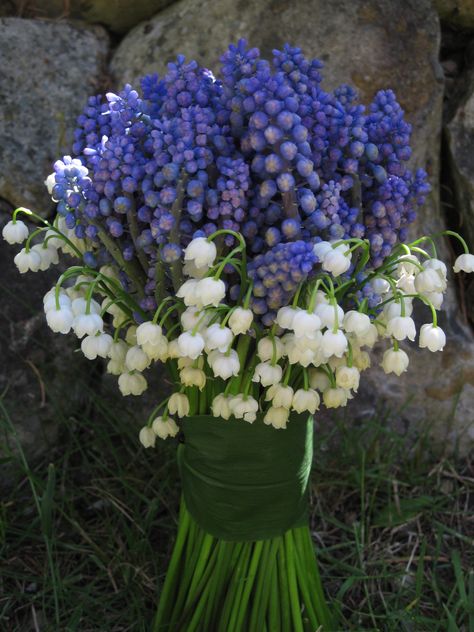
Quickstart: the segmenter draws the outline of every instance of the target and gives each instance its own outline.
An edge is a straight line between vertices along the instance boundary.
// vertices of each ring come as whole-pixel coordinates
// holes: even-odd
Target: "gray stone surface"
[[[369,101],[378,89],[390,87],[396,91],[410,121],[413,125],[414,165],[426,167],[430,175],[433,191],[412,233],[439,231],[444,225],[440,211],[438,182],[443,84],[443,73],[438,61],[440,35],[438,18],[429,0],[404,2],[402,12],[399,3],[383,0],[372,0],[362,3],[343,0],[328,3],[322,0],[284,2],[279,0],[265,0],[253,3],[243,1],[181,0],[148,22],[139,25],[125,37],[113,57],[111,67],[117,81],[134,83],[145,73],[161,71],[178,52],[195,59],[214,70],[218,70],[218,59],[229,43],[244,36],[267,56],[286,41],[301,46],[306,54],[319,57],[325,64],[325,86],[331,88],[342,82],[350,82],[358,88],[364,101]],[[385,401],[398,422],[419,426],[426,421],[439,440],[454,443],[464,436],[472,443],[474,398],[472,379],[474,372],[474,339],[460,312],[453,288],[449,294],[441,321],[448,334],[449,343],[444,354],[431,354],[412,345],[410,352],[411,364],[409,371],[401,378],[387,376],[378,368],[372,369],[363,381],[361,404],[355,399],[349,411],[355,416],[372,401],[373,410]],[[447,245],[440,244],[440,255],[449,260]],[[382,351],[375,351],[374,366],[380,361]],[[418,320],[425,323],[429,314],[422,313]]]
[[[52,162],[69,150],[76,117],[82,111],[88,96],[101,90],[104,82],[104,67],[108,50],[108,38],[104,30],[99,27],[86,27],[65,23],[4,18],[0,20],[0,108],[2,115],[0,119],[0,196],[13,205],[30,206],[38,211],[49,210],[50,203],[43,181],[52,170]]]
[[[474,2],[471,0],[433,0],[433,4],[439,13],[441,19],[451,25],[465,29],[474,29]]]
[[[67,18],[80,19],[90,23],[97,23],[118,34],[123,34],[140,22],[151,17],[173,2],[173,0],[70,0],[66,2],[62,0],[31,0],[27,5],[25,10],[28,17],[47,18]],[[15,0],[16,5],[25,4],[20,0]]]

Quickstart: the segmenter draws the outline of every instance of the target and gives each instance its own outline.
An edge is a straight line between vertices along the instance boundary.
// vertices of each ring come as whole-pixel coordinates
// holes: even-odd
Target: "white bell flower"
[[[157,436],[151,427],[146,426],[140,429],[139,436],[139,440],[145,449],[146,448],[154,447],[156,442],[156,436]]]
[[[229,400],[229,407],[233,416],[239,419],[242,419],[252,424],[256,419],[259,406],[257,400],[248,395],[239,394],[231,397]]]
[[[112,342],[109,348],[108,353],[109,358],[118,363],[125,365],[125,360],[127,352],[129,348],[125,341],[119,339]]]
[[[442,261],[436,258],[432,258],[425,262],[424,265],[425,269],[435,270],[441,280],[442,285],[442,289],[440,291],[445,292],[447,285],[447,268],[446,264]]]
[[[183,299],[185,305],[189,307],[190,306],[201,305],[199,297],[198,299],[197,289],[198,281],[195,279],[189,279],[184,282],[176,292],[176,296]]]
[[[163,336],[157,344],[145,343],[142,344],[141,347],[146,354],[150,360],[154,361],[158,360],[164,363],[169,357],[169,347],[168,342],[165,336]]]
[[[263,386],[267,387],[277,383],[281,381],[282,375],[282,368],[278,364],[274,365],[271,365],[270,362],[262,362],[257,364],[252,379],[253,382],[260,382]]]
[[[265,337],[260,339],[257,345],[257,354],[260,360],[263,362],[271,361],[275,352],[275,360],[277,361],[283,356],[284,352],[284,346],[280,338],[275,336],[272,343],[272,337]]]
[[[194,279],[201,279],[207,275],[209,268],[205,266],[200,268],[197,267],[193,261],[185,261],[183,267],[183,272],[184,276],[193,278]]]
[[[195,359],[201,355],[205,345],[205,341],[202,335],[198,333],[194,334],[191,332],[183,332],[178,339],[178,345],[181,356],[190,358]]]
[[[416,333],[416,329],[415,324],[412,318],[408,316],[398,316],[389,320],[387,324],[387,334],[394,337],[397,340],[401,341],[407,338],[412,341],[415,339]]]
[[[417,278],[413,275],[402,274],[398,280],[396,285],[399,290],[405,294],[413,294],[417,293],[415,285],[415,280]]]
[[[314,313],[319,316],[323,326],[330,328],[330,329],[334,328],[336,320],[336,313],[339,327],[343,321],[344,317],[344,312],[342,308],[338,305],[334,306],[333,304],[320,304],[315,308]]]
[[[37,251],[31,249],[27,252],[25,248],[24,248],[14,257],[14,261],[18,269],[21,274],[31,271],[35,272],[39,270],[42,262],[41,257]]]
[[[138,396],[142,394],[147,388],[147,382],[144,376],[140,373],[124,373],[119,376],[118,383],[119,388],[123,396],[133,395]]]
[[[422,325],[420,330],[419,345],[422,348],[428,348],[431,352],[442,351],[446,343],[446,336],[444,332],[441,328],[430,323]]]
[[[107,364],[106,368],[106,372],[112,375],[118,376],[125,372],[126,370],[125,364],[111,359]]]
[[[445,289],[446,285],[436,270],[431,268],[427,268],[417,274],[414,283],[415,288],[417,293],[434,292],[441,292]]]
[[[39,270],[44,271],[48,269],[51,265],[55,265],[59,263],[59,259],[58,254],[56,249],[47,247],[43,247],[43,244],[35,244],[31,250],[36,252],[40,255],[41,262]]]
[[[333,250],[332,244],[327,241],[320,241],[313,246],[313,252],[320,262],[322,262],[327,254]]]
[[[369,353],[356,348],[353,348],[353,363],[355,367],[361,371],[368,369],[371,365],[371,359]]]
[[[292,405],[293,408],[297,413],[301,413],[305,411],[309,412],[310,414],[314,414],[319,407],[320,403],[320,399],[319,395],[316,390],[310,389],[307,390],[303,389],[298,389],[295,393],[293,398]]]
[[[24,222],[20,220],[15,220],[17,221],[10,220],[4,227],[2,231],[2,236],[5,241],[11,245],[23,243],[28,237],[29,233],[28,228]]]
[[[53,287],[44,295],[43,300],[43,304],[45,313],[51,309],[56,308],[56,287]],[[60,287],[58,299],[60,307],[68,307],[72,312],[71,305],[71,300],[64,290]]]
[[[278,310],[276,320],[277,324],[283,329],[291,329],[292,327],[293,320],[297,313],[298,313],[302,310],[299,308],[294,308],[290,306],[284,306]]]
[[[205,387],[206,381],[206,375],[203,370],[195,367],[184,367],[180,372],[180,379],[181,383],[185,386],[197,386],[201,391]]]
[[[411,316],[413,310],[413,306],[411,298],[403,298],[403,299],[391,301],[384,306],[382,311],[384,318],[388,321],[396,317],[401,316],[402,308],[402,301],[403,301],[405,313],[405,316]]]
[[[204,359],[201,355],[198,359],[194,360],[190,358],[186,357],[179,357],[177,364],[179,369],[189,367],[193,367],[203,369],[204,365]],[[211,365],[211,362],[208,363]]]
[[[190,411],[190,405],[189,400],[186,394],[182,393],[173,393],[170,397],[168,401],[168,409],[171,415],[177,414],[178,417],[182,418],[188,416]]]
[[[313,390],[317,390],[321,392],[325,390],[330,387],[330,381],[327,375],[324,371],[315,369],[309,369],[309,382],[310,386]]]
[[[159,325],[149,321],[142,323],[137,327],[136,334],[137,344],[141,346],[145,344],[157,345],[161,342],[163,335],[162,329]]]
[[[173,340],[169,341],[168,348],[168,357],[171,359],[177,359],[181,358],[181,354],[178,342],[178,338]]]
[[[474,272],[474,255],[469,253],[460,254],[456,259],[452,270],[456,273],[463,271],[467,273],[471,273]]]
[[[212,315],[206,313],[198,308],[194,306],[189,306],[181,315],[180,319],[183,330],[193,330],[197,325],[197,331],[201,331],[205,327],[209,321]]]
[[[355,367],[341,366],[336,369],[336,382],[337,386],[342,388],[346,390],[353,390],[357,392],[359,386],[360,380],[360,374],[359,370]]]
[[[213,241],[209,241],[206,237],[197,237],[190,242],[184,251],[184,261],[192,261],[197,268],[209,268],[215,261],[217,254],[217,250]]]
[[[220,323],[214,323],[205,330],[203,332],[205,343],[205,348],[207,352],[217,349],[223,353],[226,352],[232,343],[234,337],[232,331],[226,326],[222,327]]]
[[[212,369],[215,377],[219,377],[225,380],[229,379],[232,376],[238,376],[240,369],[240,363],[238,355],[234,349],[230,351],[229,355],[220,352],[217,350],[213,352],[212,365]]]
[[[363,337],[368,331],[370,329],[371,323],[370,319],[368,315],[354,310],[349,310],[351,311],[346,312],[343,318],[342,326],[347,333],[354,333],[358,337]]]
[[[382,295],[386,293],[390,290],[390,286],[389,282],[385,279],[379,277],[375,277],[375,278],[371,280],[370,284],[373,290],[376,294]]]
[[[339,357],[337,357],[333,355],[327,359],[327,363],[332,370],[333,372],[339,367],[343,366],[347,366],[347,359],[346,355]]]
[[[400,277],[403,275],[417,275],[420,269],[420,264],[419,260],[417,256],[412,254],[406,254],[399,258],[397,269],[397,276]]]
[[[103,321],[99,314],[95,313],[88,314],[80,314],[75,316],[72,327],[75,333],[78,338],[82,338],[86,335],[92,336],[99,332],[103,332]]]
[[[401,349],[396,350],[392,348],[385,351],[381,365],[383,369],[386,374],[393,373],[399,376],[408,369],[409,359],[405,351]]]
[[[286,345],[285,344],[285,349],[288,360],[290,364],[298,364],[303,367],[307,367],[315,362],[315,352],[310,348],[303,349],[295,343]]]
[[[112,338],[107,332],[93,336],[86,336],[81,343],[81,349],[85,357],[90,360],[94,360],[98,357],[107,358],[112,342]]]
[[[134,371],[141,372],[145,370],[150,364],[150,359],[140,346],[136,345],[128,349],[125,360],[125,365],[129,371]]]
[[[170,437],[174,437],[178,434],[179,430],[178,426],[172,418],[168,417],[165,419],[160,416],[153,420],[152,425],[152,429],[156,436],[164,440]]]
[[[229,326],[232,331],[234,335],[244,334],[249,330],[253,321],[253,312],[249,309],[245,309],[241,307],[237,307],[232,313],[228,320]]]
[[[360,346],[365,346],[371,348],[373,348],[379,337],[379,333],[377,328],[375,324],[370,323],[368,329],[362,334],[357,334],[350,336],[350,341]]]
[[[50,196],[52,195],[53,189],[56,183],[56,173],[54,172],[50,174],[49,174],[45,180],[44,179],[44,184],[46,187]],[[57,201],[59,200],[54,200]]]
[[[348,349],[348,341],[344,333],[340,329],[335,332],[331,329],[327,329],[323,335],[322,342],[322,349],[325,355],[329,357],[333,355],[340,358]]]
[[[218,306],[220,302],[225,296],[226,291],[225,288],[225,283],[220,279],[215,279],[211,277],[206,277],[197,282],[195,293],[199,300],[199,305],[207,306],[208,305]]]
[[[424,298],[431,302],[431,303],[436,310],[440,310],[442,306],[444,300],[444,296],[442,292],[427,292],[423,294]]]
[[[71,310],[68,306],[61,306],[58,311],[54,305],[51,308],[47,310],[46,315],[47,324],[53,332],[58,333],[67,334],[71,329],[74,320],[74,316]]]
[[[285,408],[290,409],[292,404],[294,393],[292,386],[285,386],[282,384],[276,384],[269,387],[266,392],[265,397],[266,402],[272,400],[272,406],[278,408],[282,407]]]
[[[286,428],[289,416],[289,412],[288,408],[271,406],[265,415],[263,420],[266,425],[270,425],[277,429],[284,429]]]
[[[295,316],[292,322],[292,328],[295,334],[296,338],[306,337],[307,338],[315,338],[322,326],[320,318],[315,313],[311,314],[304,310],[300,310]]]
[[[214,417],[221,418],[227,420],[229,419],[232,413],[229,405],[230,397],[225,395],[221,393],[214,398],[211,406],[211,410]]]
[[[348,393],[345,389],[340,387],[330,388],[326,389],[323,393],[323,401],[327,409],[328,408],[336,408],[346,406],[348,398]]]
[[[320,351],[323,334],[319,330],[314,333],[314,337],[310,338],[305,336],[297,337],[296,334],[293,334],[291,340],[299,349],[303,350],[310,349],[314,352]]]
[[[322,267],[324,270],[329,272],[335,277],[339,276],[348,270],[351,264],[351,254],[349,251],[349,246],[342,244],[334,248],[325,255],[322,263]]]
[[[71,308],[75,316],[86,314],[87,306],[87,300],[83,297],[79,297],[72,300]],[[89,304],[89,313],[100,315],[101,311],[101,307],[99,303],[92,298]]]

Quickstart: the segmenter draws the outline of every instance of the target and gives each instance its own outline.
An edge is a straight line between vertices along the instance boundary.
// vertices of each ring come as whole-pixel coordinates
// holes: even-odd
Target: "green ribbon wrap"
[[[183,419],[181,423],[185,439],[178,449],[178,460],[185,504],[188,511],[201,528],[215,537],[229,541],[252,541],[269,539],[283,535],[290,529],[307,524],[308,494],[308,484],[312,459],[313,419],[307,415],[292,415],[285,430],[278,430],[264,424],[260,416],[253,424],[232,418],[227,421],[209,416],[196,416]]]

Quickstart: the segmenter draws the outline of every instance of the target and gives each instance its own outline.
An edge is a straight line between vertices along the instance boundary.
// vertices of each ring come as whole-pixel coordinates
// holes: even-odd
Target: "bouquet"
[[[318,572],[306,514],[312,453],[312,419],[319,409],[345,406],[358,390],[361,373],[371,365],[370,349],[378,342],[386,346],[381,367],[387,373],[403,374],[410,364],[404,341],[414,341],[417,334],[412,312],[415,301],[426,305],[427,322],[420,327],[418,344],[432,352],[442,351],[446,337],[436,320],[447,285],[447,267],[437,256],[435,239],[447,235],[457,238],[465,251],[455,260],[454,271],[473,272],[474,260],[462,238],[452,231],[408,241],[408,229],[430,190],[424,170],[409,170],[411,128],[392,90],[378,91],[368,108],[358,103],[356,91],[346,84],[329,93],[321,85],[321,62],[306,59],[300,49],[285,45],[269,62],[243,40],[223,54],[219,80],[208,70],[179,56],[161,79],[155,74],[142,78],[140,94],[127,84],[121,93],[91,97],[78,121],[71,155],[58,160],[46,183],[58,212],[50,223],[26,208],[17,208],[2,234],[9,243],[26,243],[14,259],[21,273],[48,269],[63,253],[73,260],[43,299],[47,323],[54,332],[77,335],[83,353],[88,359],[105,358],[107,372],[117,376],[121,395],[140,396],[147,387],[146,373],[162,362],[169,373],[174,391],[153,410],[138,435],[145,449],[179,433],[178,458],[183,491],[179,528],[152,630],[290,632],[334,628]],[[20,217],[40,224],[32,233]]]

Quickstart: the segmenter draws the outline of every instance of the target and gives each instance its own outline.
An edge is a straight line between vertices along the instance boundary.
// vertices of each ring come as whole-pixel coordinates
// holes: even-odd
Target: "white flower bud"
[[[263,419],[264,423],[268,425],[272,425],[276,429],[286,429],[287,423],[289,416],[289,411],[287,408],[271,406],[268,410]]]
[[[467,273],[471,273],[474,272],[474,255],[469,253],[465,253],[458,256],[454,263],[453,270],[456,273],[463,271]]]
[[[205,306],[209,305],[218,306],[220,302],[225,296],[225,283],[220,279],[215,279],[211,277],[206,277],[197,282],[195,293],[199,300],[199,304]]]
[[[277,408],[283,407],[284,408],[290,409],[292,404],[294,393],[292,386],[285,386],[282,384],[276,384],[271,386],[270,386],[266,392],[265,397],[266,402],[272,400],[272,405]]]
[[[282,370],[281,366],[277,365],[272,365],[268,362],[260,362],[255,368],[254,374],[252,378],[252,382],[260,382],[264,387],[269,386],[277,383],[281,381],[282,375]]]
[[[194,359],[198,358],[201,354],[203,350],[205,345],[205,341],[203,337],[198,333],[194,334],[194,335],[190,332],[184,332],[179,336],[178,341],[178,345],[181,356],[187,357]]]
[[[322,262],[322,268],[330,273],[335,277],[341,275],[349,269],[351,262],[351,253],[349,252],[349,248],[345,243],[333,249],[326,254]]]
[[[356,334],[357,337],[363,337],[368,331],[370,329],[371,323],[370,319],[368,315],[354,310],[349,310],[344,316],[342,325],[346,332]]]
[[[56,287],[52,287],[43,297],[43,304],[45,313],[51,309],[56,307]],[[59,294],[59,301],[60,307],[67,307],[71,310],[71,300],[64,290],[60,287]]]
[[[192,261],[197,268],[209,268],[215,261],[217,254],[216,246],[213,241],[209,241],[206,237],[199,237],[192,240],[186,248],[184,252],[184,261]]]
[[[223,353],[226,352],[232,343],[233,339],[232,331],[227,327],[223,327],[218,323],[214,323],[203,332],[205,343],[205,348],[207,352],[217,349]]]
[[[150,427],[146,426],[140,429],[139,436],[139,440],[145,449],[146,448],[154,447],[156,442],[156,435]]]
[[[212,352],[212,360],[208,359],[211,366],[215,377],[219,377],[225,380],[229,379],[232,376],[238,376],[240,369],[240,363],[238,355],[234,349],[230,351],[229,355],[222,353],[217,350]]]
[[[239,394],[229,398],[229,407],[233,416],[239,419],[243,419],[252,424],[256,419],[259,406],[257,400],[248,395]]]
[[[183,330],[188,331],[193,330],[199,323],[198,330],[204,328],[206,325],[206,321],[208,321],[211,315],[207,315],[202,311],[198,308],[194,306],[190,306],[182,313],[180,319]]]
[[[295,308],[288,306],[286,306],[279,309],[277,313],[276,321],[279,326],[283,329],[291,329],[292,327],[293,320],[296,315],[300,311],[300,308]]]
[[[306,390],[304,389],[300,389],[295,392],[292,403],[292,407],[296,412],[301,413],[305,411],[309,412],[310,414],[314,414],[319,407],[320,403],[320,399],[319,395],[315,390],[311,389]]]
[[[147,388],[147,382],[144,376],[140,373],[124,373],[119,376],[118,382],[119,388],[123,396],[131,395],[138,396],[142,394]]]
[[[277,361],[283,356],[284,350],[284,346],[280,339],[275,336],[272,343],[272,338],[266,337],[260,339],[257,345],[257,354],[260,360],[264,362],[272,360],[274,352],[275,354],[275,360]]]
[[[149,321],[140,324],[137,328],[136,333],[137,344],[141,346],[145,344],[158,345],[161,341],[163,336],[162,329],[159,325]]]
[[[237,307],[232,313],[228,321],[230,329],[231,329],[234,335],[244,334],[248,331],[252,323],[253,319],[253,312],[249,309],[245,309],[241,307]]]
[[[393,336],[397,340],[401,341],[407,338],[413,341],[416,335],[416,329],[415,324],[412,318],[407,316],[400,316],[392,318],[388,321],[386,330],[387,334]]]
[[[368,369],[371,365],[371,360],[369,355],[366,351],[362,351],[359,349],[353,348],[353,363],[355,367],[361,371]]]
[[[61,306],[59,310],[54,306],[47,310],[46,315],[47,324],[53,332],[67,334],[71,329],[74,320],[74,316],[71,310],[66,306]]]
[[[422,325],[420,330],[419,345],[422,348],[428,348],[432,352],[441,351],[444,347],[446,343],[446,336],[444,332],[441,328],[430,323]]]
[[[141,372],[145,370],[150,364],[150,359],[140,346],[136,345],[128,349],[125,360],[125,365],[129,371],[136,371]]]
[[[381,365],[385,373],[389,374],[393,372],[398,376],[407,370],[409,362],[408,355],[402,349],[396,350],[391,348],[385,351]]]
[[[344,312],[342,308],[338,305],[335,306],[331,304],[320,304],[315,308],[314,313],[318,315],[321,320],[322,325],[330,329],[334,328],[337,314],[337,318],[339,326],[343,321],[344,316]]]
[[[168,417],[164,420],[161,416],[154,419],[152,423],[152,429],[156,436],[164,440],[170,437],[174,437],[178,434],[179,430],[178,426],[172,418]]]
[[[81,315],[86,313],[87,307],[87,300],[83,297],[78,297],[73,300],[71,306],[73,312],[75,316]],[[89,313],[100,315],[101,310],[101,306],[92,298],[89,305]]]
[[[313,248],[313,252],[320,262],[322,262],[327,254],[333,250],[331,243],[327,241],[321,241],[316,243]]]
[[[336,369],[336,382],[337,386],[346,389],[344,390],[348,390],[353,389],[356,393],[358,390],[360,379],[360,371],[355,367],[341,366]]]
[[[221,393],[214,398],[211,408],[213,416],[218,418],[222,418],[228,420],[232,413],[229,404],[230,397],[226,396]]]
[[[309,314],[306,310],[302,310],[297,313],[293,319],[291,327],[294,331],[296,338],[305,337],[312,339],[316,338],[316,336],[321,328],[322,324],[320,318],[315,314]]]
[[[129,348],[125,341],[119,339],[112,342],[109,348],[108,355],[113,361],[121,364],[125,365],[125,360],[127,352]]]
[[[404,305],[405,311],[405,316],[411,316],[413,311],[413,307],[411,298],[404,298],[399,301],[397,300],[387,303],[383,308],[383,315],[386,319],[388,321],[396,317],[401,316],[402,306],[402,300]]]
[[[197,386],[201,390],[203,389],[206,383],[206,376],[203,370],[193,367],[184,367],[180,372],[180,379],[181,383],[185,386]]]
[[[389,282],[385,279],[379,277],[375,277],[370,283],[373,290],[376,294],[382,295],[388,292],[390,288]]]
[[[323,335],[322,342],[322,349],[324,353],[327,357],[334,355],[337,357],[341,357],[347,350],[348,346],[348,342],[346,337],[340,329],[335,332],[331,329],[327,329]]]
[[[189,416],[190,406],[189,400],[186,394],[182,393],[173,393],[168,401],[168,409],[171,414],[177,414],[181,418]]]
[[[185,306],[193,306],[201,304],[197,293],[197,287],[198,281],[194,279],[189,279],[183,283],[177,291],[176,296],[183,299]]]
[[[336,388],[330,388],[326,389],[323,393],[323,402],[327,408],[336,408],[346,406],[348,398],[348,392],[342,388],[338,387]]]
[[[19,220],[14,221],[10,220],[4,227],[2,231],[2,235],[4,240],[11,245],[16,244],[23,243],[28,237],[29,233],[28,229],[26,225],[23,221]]]
[[[28,253],[24,247],[14,258],[14,261],[20,273],[25,273],[29,271],[35,272],[39,270],[41,265],[41,258],[38,252],[32,249],[30,249]]]
[[[427,268],[417,274],[414,281],[414,285],[417,292],[421,294],[427,292],[442,292],[446,286],[442,279],[436,270],[429,268]]]

